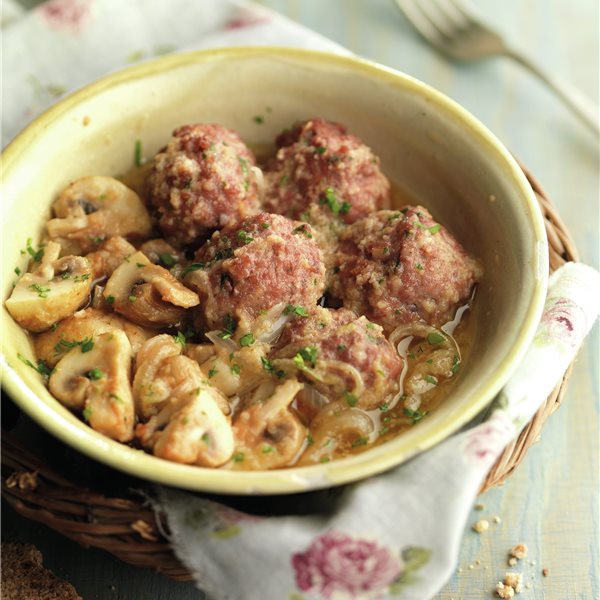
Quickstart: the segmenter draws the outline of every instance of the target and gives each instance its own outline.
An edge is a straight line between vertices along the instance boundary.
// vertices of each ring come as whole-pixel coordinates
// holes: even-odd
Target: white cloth
[[[166,513],[176,554],[195,576],[198,586],[216,600],[241,600],[379,598],[428,599],[442,587],[454,569],[465,523],[481,482],[499,454],[534,413],[560,379],[595,320],[600,302],[600,275],[588,267],[570,263],[552,275],[546,308],[534,341],[519,368],[499,396],[488,421],[457,435],[396,469],[347,488],[333,513],[302,516],[254,517],[188,493],[159,487],[154,507]],[[238,0],[127,0],[52,0],[21,17],[10,11],[13,20],[3,30],[3,144],[9,141],[24,125],[66,93],[128,64],[174,50],[232,45],[274,44],[348,52],[338,45],[270,11]]]

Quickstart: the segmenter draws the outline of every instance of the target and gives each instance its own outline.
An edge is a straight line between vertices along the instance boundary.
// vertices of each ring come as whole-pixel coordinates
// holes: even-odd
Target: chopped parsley
[[[180,331],[179,330],[175,336],[173,336],[175,342],[179,344],[184,348],[186,344],[186,337],[184,333]]]
[[[419,263],[417,263],[415,267],[417,269],[415,270],[423,271],[424,269],[423,265]]]
[[[241,367],[237,364],[233,364],[230,368],[231,372],[236,375],[239,375],[241,371]]]
[[[292,234],[296,235],[300,235],[301,234],[310,239],[314,238],[313,237],[312,233],[311,233],[306,224],[300,225],[302,226],[296,227],[293,231],[292,229]]]
[[[224,327],[222,331],[218,333],[218,337],[222,339],[230,339],[236,331],[237,327],[237,323],[235,319],[229,314],[227,314],[224,319]]]
[[[302,317],[306,317],[308,316],[308,312],[307,311],[304,307],[297,305],[291,305],[291,304],[286,306],[284,310],[284,315],[292,314],[292,313]]]
[[[55,352],[58,354],[79,346],[82,353],[86,353],[92,350],[94,346],[93,338],[90,336],[78,341],[69,341],[65,339],[63,334],[60,340],[54,347]]]
[[[310,431],[306,437],[306,441],[308,446],[314,444],[314,439]]]
[[[453,357],[453,363],[451,369],[451,373],[456,374],[457,373],[460,367],[460,360],[457,354],[456,353]]]
[[[232,456],[233,460],[235,463],[239,463],[243,462],[245,457],[243,452],[237,452]]]
[[[239,341],[240,346],[243,347],[251,346],[255,341],[253,334],[253,333],[250,332],[242,336]]]
[[[87,374],[89,379],[94,380],[98,380],[102,378],[104,376],[104,372],[98,368],[93,368]]]
[[[285,377],[285,373],[283,370],[275,368],[270,360],[264,357],[261,357],[262,366],[264,370],[271,374],[275,375],[277,378],[281,379]]]
[[[243,174],[245,178],[244,185],[244,191],[248,191],[249,187],[249,172],[248,161],[244,158],[240,156],[238,156],[238,160]]]
[[[382,412],[386,412],[389,410],[389,406],[387,403],[383,403],[377,407]]]
[[[170,268],[170,267],[174,266],[177,262],[176,258],[172,255],[169,253],[165,252],[158,255],[159,259],[165,266]]]
[[[128,297],[128,299],[131,303],[132,301],[132,303],[137,301],[137,297],[133,294]]]
[[[90,275],[89,273],[85,273],[81,275],[79,275],[74,277],[74,282],[81,282],[86,281],[89,279]]]
[[[115,300],[115,297],[111,295],[110,295],[106,298],[106,302],[110,305],[114,304]]]
[[[83,410],[82,415],[85,421],[89,422],[90,419],[92,415],[92,411],[91,407],[88,406]]]
[[[36,371],[44,377],[48,377],[52,374],[53,370],[48,367],[42,359],[38,360],[37,365],[34,364],[18,352],[17,358],[26,365],[30,367]]]
[[[189,273],[198,270],[206,268],[204,263],[192,263],[183,269],[182,274],[181,272],[181,277],[183,277]]]
[[[281,178],[279,183],[280,187],[286,186],[288,184],[289,180],[289,176],[287,175],[283,175]]]
[[[349,392],[346,392],[344,396],[348,405],[352,407],[356,406],[358,402],[358,398],[356,395]]]
[[[210,437],[208,433],[204,433],[201,437],[201,440],[207,445],[211,444],[210,443]]]
[[[428,343],[432,345],[436,345],[444,342],[446,339],[444,336],[436,332],[432,332],[427,335],[427,339]]]
[[[330,209],[335,215],[348,213],[351,208],[351,204],[345,201],[340,204],[332,188],[328,186],[325,190],[320,200],[320,204],[327,205]]]
[[[263,445],[262,449],[262,453],[265,454],[270,454],[270,453],[274,452],[275,448],[273,446],[267,445]]]
[[[422,224],[418,221],[416,221],[415,224],[418,228],[423,229],[428,231],[432,234],[434,235],[440,231],[441,227],[441,225],[437,223],[430,227],[427,227]],[[422,213],[418,213],[419,216],[422,216]]]
[[[314,367],[316,362],[318,350],[314,347],[306,346],[308,347],[301,348],[294,357],[293,361],[297,368],[303,370],[307,369],[306,363],[309,363],[311,367]]]
[[[146,266],[144,263],[136,263],[136,265],[138,268],[142,268]]]
[[[264,122],[264,117],[260,115],[257,115],[253,117],[253,121],[258,124],[263,124]]]
[[[362,436],[357,438],[352,442],[352,447],[355,448],[364,445],[368,444],[368,438]]]
[[[337,350],[340,352],[346,351],[347,347],[345,344],[341,344],[337,346]]]
[[[330,457],[326,456],[322,456],[319,460],[320,463],[324,464],[330,462]]]
[[[28,253],[35,262],[40,263],[44,255],[44,250],[42,246],[38,250],[34,250],[32,246],[32,238],[28,238],[26,242],[26,251],[21,250],[21,254]]]
[[[438,380],[434,377],[430,375],[427,374],[422,377],[423,380],[433,385],[437,385],[438,384]]]
[[[48,297],[48,294],[51,290],[51,288],[42,286],[38,283],[35,283],[28,286],[28,288],[33,290],[37,293],[39,297],[44,299]]]
[[[326,148],[324,146],[320,146],[316,148],[315,153],[321,155],[325,153],[326,152]]]
[[[21,275],[22,272],[20,268],[17,266],[16,268],[15,266],[14,273],[17,275]]]
[[[409,408],[404,408],[403,411],[404,415],[412,419],[412,424],[416,424],[425,417],[428,413],[428,411],[421,412],[420,410],[413,410]]]
[[[254,238],[250,236],[247,232],[241,230],[237,232],[237,238],[244,244],[248,244],[254,240]]]
[[[261,223],[261,228],[267,230],[265,229],[269,229],[270,225],[270,224],[266,222],[262,222],[264,223]]]
[[[217,369],[213,367],[208,372],[208,377],[209,379],[215,376],[218,372],[218,370]]]
[[[135,166],[140,167],[143,165],[142,147],[142,143],[139,139],[135,141],[134,152],[134,162]]]

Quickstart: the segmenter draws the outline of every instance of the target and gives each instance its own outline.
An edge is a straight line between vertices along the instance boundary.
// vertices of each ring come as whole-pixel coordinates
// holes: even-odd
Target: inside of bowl
[[[483,407],[505,381],[533,331],[531,321],[539,316],[547,267],[541,222],[523,175],[476,121],[421,83],[365,64],[291,51],[255,50],[243,52],[214,52],[164,59],[124,72],[80,92],[24,133],[7,155],[3,193],[3,299],[10,295],[15,266],[24,266],[25,259],[20,252],[29,237],[38,240],[56,194],[73,179],[86,175],[125,173],[133,165],[135,141],[141,140],[143,156],[148,159],[164,144],[175,127],[185,123],[214,122],[236,129],[247,143],[258,146],[272,143],[276,134],[297,120],[318,116],[337,121],[362,138],[381,158],[383,172],[411,198],[430,209],[436,219],[449,228],[470,252],[481,260],[485,274],[477,292],[476,333],[470,359],[442,407],[412,430],[386,445],[343,461],[348,468],[327,467],[329,484],[355,477],[369,470],[369,462],[379,462],[378,471],[439,440]],[[40,410],[56,411],[58,403],[48,395],[38,375],[17,360],[16,353],[32,358],[28,337],[7,315],[3,307],[3,353],[23,382],[41,401]],[[81,432],[90,430],[60,406],[58,411]],[[253,118],[262,115],[261,124]]]

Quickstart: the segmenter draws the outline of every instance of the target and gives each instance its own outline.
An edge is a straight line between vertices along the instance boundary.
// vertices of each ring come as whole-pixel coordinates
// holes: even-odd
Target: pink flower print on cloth
[[[54,29],[67,31],[71,33],[78,33],[82,30],[85,23],[91,19],[92,13],[92,0],[51,0],[41,5],[37,10],[47,24]]]
[[[381,597],[401,572],[402,567],[400,559],[385,548],[372,541],[353,538],[341,532],[331,531],[313,540],[305,552],[294,554],[292,560],[297,585],[300,590],[321,595],[328,600],[367,598],[374,600]]]
[[[510,417],[503,412],[495,411],[488,421],[474,428],[466,434],[464,442],[464,455],[469,462],[479,463],[483,466],[487,465],[491,466],[505,446],[515,434],[515,429]]]
[[[573,348],[578,347],[581,341],[581,332],[589,329],[585,313],[581,306],[569,298],[561,297],[557,298],[547,298],[546,305],[536,337],[537,342],[546,343],[553,340],[561,342]]]

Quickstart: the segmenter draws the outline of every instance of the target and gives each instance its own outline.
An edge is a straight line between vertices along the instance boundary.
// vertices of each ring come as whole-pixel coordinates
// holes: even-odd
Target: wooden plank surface
[[[546,424],[539,443],[531,448],[523,464],[504,486],[485,493],[480,500],[485,509],[473,512],[471,521],[497,515],[503,520],[482,535],[466,530],[457,572],[437,596],[437,600],[491,598],[494,586],[507,569],[507,551],[516,543],[525,541],[530,550],[528,559],[521,564],[526,583],[533,585],[519,597],[540,600],[586,600],[600,598],[598,534],[598,326],[578,358],[562,408]],[[484,122],[540,180],[547,189],[575,240],[583,261],[598,267],[598,141],[550,93],[519,66],[500,58],[467,65],[453,65],[424,45],[390,0],[260,0],[264,4],[337,41],[358,54],[406,72],[433,85],[465,106]],[[477,12],[548,70],[569,80],[598,103],[599,3],[594,0],[478,0]],[[2,539],[34,542],[45,553],[47,566],[69,579],[86,599],[187,599],[203,597],[191,584],[176,584],[154,574],[129,567],[101,551],[82,549],[52,532],[16,516],[11,510],[3,510]],[[548,577],[541,576],[543,566],[549,569]]]

